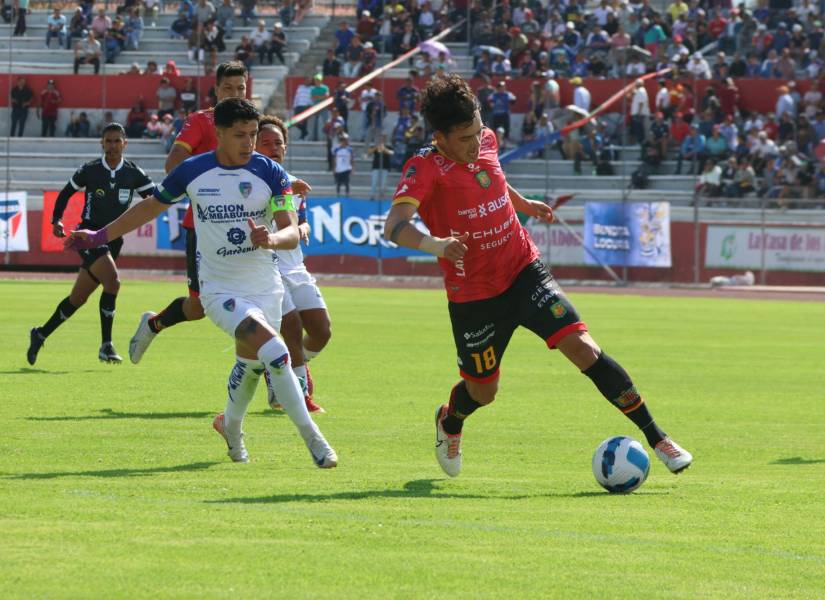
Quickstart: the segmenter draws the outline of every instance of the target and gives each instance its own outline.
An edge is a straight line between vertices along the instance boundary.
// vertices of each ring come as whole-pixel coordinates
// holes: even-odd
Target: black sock
[[[649,444],[654,446],[667,436],[656,424],[654,420],[625,370],[612,358],[602,352],[595,363],[587,369],[583,373],[590,378],[605,398],[625,414],[644,434]]]
[[[44,340],[59,326],[76,312],[77,308],[69,302],[69,297],[66,297],[60,302],[52,315],[43,327],[37,329],[39,334]]]
[[[461,432],[463,425],[463,421],[482,405],[471,398],[466,386],[466,382],[462,380],[452,389],[449,403],[447,416],[442,420],[442,426],[445,432],[449,434],[457,434]]]
[[[159,333],[161,330],[188,320],[183,310],[184,297],[179,297],[174,300],[160,313],[148,321],[150,329],[155,333]]]
[[[101,336],[102,344],[110,343],[112,336],[112,329],[115,312],[116,300],[116,294],[111,294],[106,292],[102,292],[100,298],[99,304],[101,328]]]

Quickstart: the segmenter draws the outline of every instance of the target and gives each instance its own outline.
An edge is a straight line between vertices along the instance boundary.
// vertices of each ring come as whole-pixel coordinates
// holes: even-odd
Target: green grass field
[[[598,342],[628,369],[663,428],[696,456],[694,466],[677,478],[654,458],[649,480],[634,494],[616,497],[600,490],[590,471],[591,452],[608,435],[641,435],[574,368],[526,331],[516,335],[504,360],[501,391],[496,403],[473,416],[465,427],[463,473],[450,480],[439,469],[433,453],[433,413],[458,377],[443,292],[326,288],[334,324],[333,342],[313,364],[317,400],[329,410],[317,420],[341,458],[337,470],[317,470],[287,418],[270,412],[260,388],[245,427],[251,463],[232,465],[210,421],[224,406],[226,381],[233,357],[232,342],[208,321],[182,325],[159,336],[139,366],[98,364],[97,296],[49,339],[33,369],[24,362],[29,327],[43,322],[68,291],[69,281],[0,282],[2,345],[0,352],[0,598],[498,597],[626,598],[823,598],[825,577],[825,422],[824,305],[811,303],[594,295],[571,296]],[[125,281],[119,299],[114,342],[123,355],[141,311],[160,308],[183,290],[182,284]]]

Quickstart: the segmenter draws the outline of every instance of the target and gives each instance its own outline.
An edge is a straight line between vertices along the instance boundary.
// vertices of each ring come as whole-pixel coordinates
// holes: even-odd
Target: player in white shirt
[[[254,150],[258,128],[259,113],[248,100],[236,98],[220,101],[213,111],[218,142],[216,151],[191,157],[174,169],[146,200],[134,206],[105,228],[98,231],[83,230],[72,233],[65,244],[70,248],[96,247],[137,228],[163,213],[170,205],[187,195],[195,208],[201,303],[210,320],[235,339],[236,360],[228,381],[228,399],[225,411],[215,417],[213,425],[226,441],[231,459],[237,462],[248,462],[242,429],[243,420],[262,373],[267,372],[280,402],[303,438],[316,465],[321,468],[335,467],[339,459],[307,412],[300,383],[291,368],[288,350],[279,334],[283,288],[275,250],[295,248],[300,240],[288,174],[282,167]],[[273,220],[279,229],[273,233],[268,229]]]
[[[306,405],[310,412],[326,412],[312,399],[313,387],[308,362],[319,354],[331,339],[331,326],[326,304],[313,276],[307,270],[300,244],[293,250],[278,250],[279,266],[285,289],[282,311],[281,333],[292,357],[292,368],[304,388]],[[273,116],[262,116],[259,122],[259,132],[256,145],[257,151],[283,165],[288,143],[288,131],[282,120]],[[299,203],[297,207],[300,237],[303,242],[308,244],[310,230],[305,218],[306,197],[297,197]],[[269,392],[269,404],[276,410],[281,407],[270,385]]]

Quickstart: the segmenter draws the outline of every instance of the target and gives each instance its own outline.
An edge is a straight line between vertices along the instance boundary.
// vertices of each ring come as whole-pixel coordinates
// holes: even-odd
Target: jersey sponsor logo
[[[404,179],[410,180],[410,181],[414,183],[415,181],[416,170],[415,166],[410,166],[407,170],[404,175]]]
[[[481,171],[475,174],[475,178],[481,187],[485,189],[489,188],[492,183],[491,179],[486,171]]]
[[[235,300],[234,298],[230,298],[223,303],[223,308],[227,311],[232,313],[235,309]]]
[[[201,197],[215,197],[220,196],[221,192],[220,188],[199,188],[197,191],[197,195]]]
[[[436,154],[433,158],[434,162],[438,168],[441,175],[445,174],[452,169],[455,163],[451,162],[448,163],[444,157],[440,155]]]
[[[247,181],[241,181],[238,185],[239,190],[243,197],[248,198],[252,191],[252,183]]]
[[[227,238],[230,243],[239,246],[246,240],[246,234],[241,228],[233,227],[227,231]]]
[[[196,204],[197,215],[200,222],[227,223],[233,223],[250,218],[256,220],[264,217],[267,209],[254,210],[250,210],[242,204],[224,204],[208,205],[203,208],[200,204]]]
[[[456,212],[458,216],[465,216],[469,219],[474,219],[478,217],[477,209],[474,207],[464,209],[460,209]]]
[[[487,344],[496,334],[494,323],[487,323],[481,329],[470,332],[465,332],[463,336],[465,340],[465,346],[468,348],[475,348]]]
[[[468,163],[466,166],[469,171],[475,173],[481,169],[481,167],[474,163]]]

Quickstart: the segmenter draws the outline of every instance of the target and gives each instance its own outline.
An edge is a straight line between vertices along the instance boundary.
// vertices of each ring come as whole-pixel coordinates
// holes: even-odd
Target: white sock
[[[305,395],[307,394],[307,369],[306,364],[298,366],[293,366],[292,369],[298,379],[302,389]]]
[[[295,374],[289,366],[289,354],[286,346],[280,338],[274,337],[258,349],[258,356],[263,363],[270,376],[270,383],[279,402],[296,427],[302,430],[311,424],[312,420],[307,410],[300,384]]]
[[[237,435],[241,432],[242,423],[250,403],[253,399],[260,376],[263,372],[263,365],[259,360],[236,357],[236,362],[230,374],[227,387],[228,393],[228,399],[224,414],[224,425],[225,429]]]
[[[307,349],[305,345],[303,345],[303,348],[304,358],[307,362],[316,357],[320,354],[321,351],[315,351]]]

